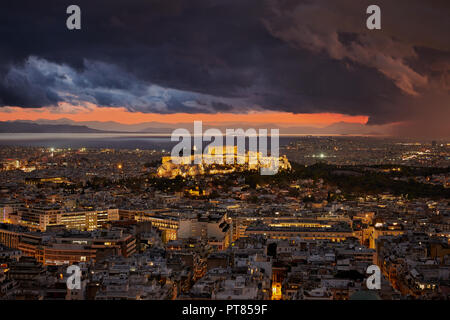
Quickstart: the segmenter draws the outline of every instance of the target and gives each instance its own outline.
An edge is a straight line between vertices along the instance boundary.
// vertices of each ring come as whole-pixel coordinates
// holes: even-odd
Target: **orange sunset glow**
[[[296,114],[285,112],[255,112],[243,114],[225,113],[212,114],[200,113],[193,114],[183,113],[165,114],[134,112],[130,112],[124,108],[100,107],[93,106],[83,107],[61,105],[57,108],[49,107],[30,109],[15,107],[8,107],[0,111],[0,119],[3,121],[26,120],[35,120],[42,119],[55,120],[64,118],[79,122],[82,121],[101,121],[103,122],[112,121],[124,124],[135,124],[145,122],[176,123],[184,123],[199,120],[210,123],[238,122],[255,123],[274,123],[288,125],[302,125],[325,126],[338,122],[342,122],[366,124],[368,120],[368,116],[352,116],[334,113]]]

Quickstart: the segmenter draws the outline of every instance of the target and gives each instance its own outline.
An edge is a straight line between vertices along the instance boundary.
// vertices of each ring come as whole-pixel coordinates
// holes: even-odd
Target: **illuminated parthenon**
[[[162,164],[158,169],[156,174],[160,177],[173,178],[177,176],[193,176],[205,174],[225,174],[238,171],[255,170],[277,166],[278,170],[288,170],[292,168],[286,156],[276,158],[272,156],[264,156],[261,152],[253,151],[248,151],[245,153],[238,153],[238,146],[224,146],[221,150],[216,147],[209,147],[207,153],[198,155],[193,154],[186,156],[175,157],[169,156],[162,158]],[[201,157],[199,162],[197,157]]]

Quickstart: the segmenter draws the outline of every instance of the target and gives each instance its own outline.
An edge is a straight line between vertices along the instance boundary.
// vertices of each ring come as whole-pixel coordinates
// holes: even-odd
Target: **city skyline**
[[[80,302],[74,313],[93,318],[92,308],[104,319],[106,309],[121,319],[143,313],[153,318],[159,310],[166,318],[193,317],[293,318],[305,314],[331,311],[330,318],[373,315],[405,318],[404,308],[371,310],[368,304],[361,313],[342,300],[414,301],[405,308],[414,313],[417,307],[429,313],[450,299],[450,23],[450,0],[177,0],[13,0],[0,3],[0,303],[5,311],[32,311],[34,319],[40,308],[50,306],[40,313],[65,317],[54,308],[64,300],[90,301],[89,313]],[[42,300],[29,308],[17,300]],[[123,301],[142,300],[140,304],[123,305]],[[100,303],[114,300],[105,308]]]

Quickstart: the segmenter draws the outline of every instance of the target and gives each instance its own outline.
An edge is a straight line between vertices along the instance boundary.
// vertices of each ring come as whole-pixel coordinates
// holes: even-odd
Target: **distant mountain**
[[[124,124],[112,121],[84,121],[78,122],[64,118],[56,120],[40,119],[34,121],[24,120],[19,120],[12,122],[0,122],[1,125],[0,132],[60,132],[83,133],[108,132],[121,133],[119,132],[140,134],[147,133],[170,135],[176,128],[183,128],[188,130],[193,134],[193,122],[185,123],[177,123],[145,122],[133,124]],[[232,122],[203,122],[203,131],[213,127],[221,130],[225,135],[226,129],[234,129],[241,128],[245,130],[249,128],[260,129],[268,129],[270,134],[270,129],[280,129],[280,134],[291,135],[301,134],[308,135],[383,135],[391,133],[394,125],[389,124],[385,125],[368,125],[356,123],[338,122],[324,127],[308,126],[290,126],[289,124],[255,123],[244,122],[240,123]],[[8,123],[10,127],[3,125]]]
[[[87,126],[71,125],[61,125],[63,124],[50,125],[38,124],[30,122],[14,121],[0,121],[0,133],[103,133],[107,131],[98,130],[86,127]]]
[[[280,129],[280,132],[284,134],[299,134],[332,135],[336,134],[343,135],[379,135],[383,132],[379,126],[369,126],[364,124],[356,123],[339,122],[323,127],[318,127],[300,126],[284,128]]]
[[[79,126],[85,126],[94,129],[104,131],[124,132],[131,133],[135,132],[138,133],[162,133],[158,129],[161,128],[166,128],[163,133],[168,132],[172,132],[173,128],[179,127],[179,125],[169,124],[154,122],[145,122],[133,124],[125,124],[117,122],[111,121],[83,121],[77,122],[66,118],[62,118],[57,120],[40,119],[33,121],[26,121],[26,122],[42,124],[61,124]],[[166,129],[169,128],[170,130]]]

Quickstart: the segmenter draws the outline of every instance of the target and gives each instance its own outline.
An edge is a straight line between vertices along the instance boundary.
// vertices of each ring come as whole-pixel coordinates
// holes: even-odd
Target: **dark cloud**
[[[94,103],[103,106],[123,106],[133,111],[170,113],[175,112],[245,112],[251,109],[281,110],[299,113],[330,112],[370,116],[370,123],[377,124],[401,121],[412,121],[420,116],[423,103],[436,96],[441,98],[432,104],[436,110],[442,110],[441,104],[449,104],[450,39],[449,2],[437,0],[427,1],[418,0],[376,1],[382,8],[382,31],[368,31],[365,27],[365,10],[371,2],[346,0],[250,0],[236,1],[214,0],[120,0],[76,1],[82,10],[82,30],[70,31],[65,28],[67,6],[74,3],[63,0],[23,1],[19,0],[2,4],[0,12],[0,106],[38,107],[67,102],[75,104]]]

